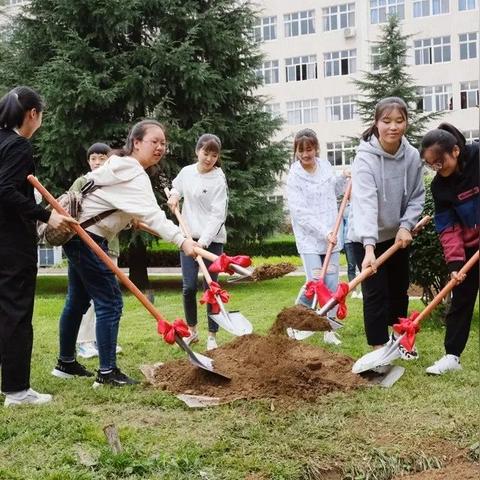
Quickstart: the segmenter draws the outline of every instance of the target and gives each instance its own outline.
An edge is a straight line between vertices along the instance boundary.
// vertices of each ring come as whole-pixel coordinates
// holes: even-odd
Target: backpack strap
[[[84,229],[85,229],[99,222],[103,219],[119,210],[117,209],[113,209],[106,211],[99,214],[81,223],[80,226]]]

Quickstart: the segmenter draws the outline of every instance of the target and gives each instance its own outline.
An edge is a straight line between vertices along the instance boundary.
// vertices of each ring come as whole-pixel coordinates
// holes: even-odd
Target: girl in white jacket
[[[290,169],[287,181],[287,200],[297,247],[303,263],[307,281],[312,281],[318,279],[326,253],[329,241],[336,243],[336,239],[331,235],[338,211],[337,204],[337,197],[341,195],[345,188],[345,175],[337,177],[333,168],[327,160],[318,158],[319,152],[319,141],[314,131],[310,129],[304,129],[297,133],[294,140],[294,154],[296,159]],[[339,247],[337,244],[331,257],[325,278],[325,284],[331,291],[335,291],[338,285],[339,269]],[[333,332],[324,332],[324,342],[337,345],[341,343],[337,335]],[[306,297],[302,290],[298,302],[307,306],[312,306],[312,300]],[[335,309],[329,313],[335,315]]]
[[[193,239],[197,241],[200,246],[217,255],[221,255],[226,238],[225,222],[227,213],[228,201],[228,190],[225,176],[220,165],[221,140],[215,135],[211,134],[203,134],[197,142],[196,147],[197,162],[182,169],[172,183],[173,187],[168,203],[172,210],[178,207],[180,198],[183,198],[182,214],[191,232]],[[183,281],[183,295],[185,316],[191,332],[190,336],[184,339],[188,344],[198,342],[196,293],[198,288],[198,263],[192,258],[180,253]],[[216,337],[218,326],[210,317],[211,311],[211,305],[207,304],[208,327],[207,350],[217,348]],[[211,273],[212,280],[217,282],[218,274]],[[209,287],[204,280],[204,290]],[[210,262],[205,261],[208,268]]]

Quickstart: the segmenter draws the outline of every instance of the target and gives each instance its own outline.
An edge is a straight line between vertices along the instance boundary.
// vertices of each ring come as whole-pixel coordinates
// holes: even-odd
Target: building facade
[[[373,44],[379,37],[381,25],[385,23],[389,14],[400,16],[403,35],[411,35],[406,63],[418,89],[420,105],[424,111],[441,111],[445,114],[431,124],[432,128],[442,121],[447,121],[457,126],[471,140],[479,138],[479,31],[479,0],[358,0],[354,1],[332,0],[262,0],[258,3],[259,17],[253,33],[260,42],[265,59],[257,73],[263,78],[263,85],[257,92],[268,100],[265,109],[284,118],[284,125],[277,139],[292,139],[296,131],[306,127],[314,129],[318,134],[322,152],[339,170],[350,163],[347,153],[350,148],[348,137],[358,137],[365,127],[358,118],[355,105],[358,92],[352,82],[353,78],[361,78],[362,72],[375,69],[375,48]]]

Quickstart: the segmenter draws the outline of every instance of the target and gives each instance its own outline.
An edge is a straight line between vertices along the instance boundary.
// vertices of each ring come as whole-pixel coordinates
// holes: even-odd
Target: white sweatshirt
[[[345,188],[346,177],[337,177],[333,168],[328,160],[316,158],[317,168],[313,174],[308,173],[301,165],[298,160],[293,163],[290,169],[287,180],[287,199],[298,252],[302,254],[312,253],[317,254],[325,254],[328,246],[327,235],[333,231],[338,210],[337,205],[337,196],[341,195]],[[339,242],[333,251],[338,251],[340,246]]]
[[[100,187],[85,196],[82,202],[82,212],[78,221],[82,222],[111,208],[119,210],[86,229],[91,232],[110,240],[128,225],[135,218],[145,223],[162,237],[180,247],[184,240],[179,228],[174,223],[168,219],[157,203],[152,187],[150,179],[142,166],[135,158],[127,156],[123,157],[112,155],[102,166],[86,175],[87,180],[91,180]]]
[[[187,166],[182,169],[172,183],[173,187],[170,193],[184,199],[182,209],[182,214],[191,232],[194,239],[198,239],[200,245],[207,247],[213,242],[226,243],[226,231],[225,226],[228,204],[228,190],[225,176],[221,168],[216,167],[206,173],[199,173],[196,163]]]

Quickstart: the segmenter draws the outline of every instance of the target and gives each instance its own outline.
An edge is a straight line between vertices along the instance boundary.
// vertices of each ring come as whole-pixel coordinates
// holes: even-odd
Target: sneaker
[[[400,353],[400,358],[407,361],[416,360],[419,358],[419,354],[417,350],[415,344],[412,349],[413,350],[407,350],[404,346],[400,344],[398,348]]]
[[[337,333],[333,331],[327,331],[325,332],[324,333],[324,343],[338,346],[342,343]]]
[[[129,385],[134,385],[140,382],[129,377],[125,374],[121,372],[119,368],[115,368],[108,373],[102,373],[99,371],[97,371],[97,376],[93,385],[93,388],[97,388],[104,385],[117,386],[119,387]]]
[[[209,335],[207,339],[207,348],[206,346],[207,351],[209,351],[218,348],[217,342],[215,337]]]
[[[351,295],[351,298],[360,299],[364,298],[363,297],[362,292],[360,291],[354,290]]]
[[[122,352],[123,350],[121,346],[117,345],[116,348],[116,354],[118,354]]]
[[[86,359],[95,357],[99,355],[95,342],[83,342],[78,344],[77,351],[79,356]]]
[[[65,362],[59,359],[58,360],[56,367],[52,370],[51,374],[59,378],[68,379],[72,378],[76,376],[81,377],[92,377],[95,375],[89,371],[81,364],[76,361],[70,362]]]
[[[435,375],[441,375],[449,371],[463,370],[460,363],[460,359],[458,356],[447,354],[437,361],[431,366],[426,369],[427,373]]]
[[[199,342],[199,337],[197,332],[191,332],[189,336],[183,338],[184,342],[188,345]]]
[[[53,397],[49,394],[44,394],[37,392],[30,388],[30,389],[19,392],[7,394],[4,402],[4,406],[10,406],[27,404],[34,405],[39,405],[51,402]]]

